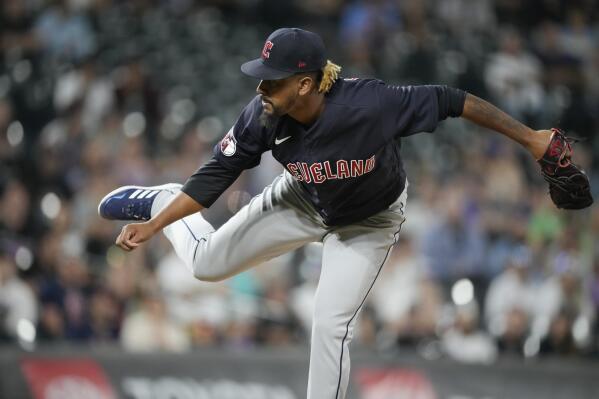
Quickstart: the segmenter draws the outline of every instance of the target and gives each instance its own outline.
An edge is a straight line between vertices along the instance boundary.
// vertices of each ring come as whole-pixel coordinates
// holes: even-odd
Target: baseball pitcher
[[[161,230],[170,241],[177,254],[197,279],[205,281],[220,281],[267,260],[312,242],[323,242],[322,269],[315,300],[307,394],[308,399],[345,399],[350,371],[349,347],[358,315],[381,270],[405,219],[408,184],[400,155],[401,139],[419,132],[433,132],[440,121],[450,117],[461,117],[505,135],[525,147],[540,164],[542,174],[549,183],[551,197],[558,207],[572,209],[587,207],[593,202],[585,172],[571,162],[571,141],[558,129],[536,131],[520,123],[484,100],[460,90],[444,86],[393,86],[376,79],[339,78],[340,67],[328,60],[322,39],[315,33],[296,28],[285,28],[274,31],[267,39],[258,58],[241,65],[242,72],[259,80],[257,94],[245,107],[235,124],[215,147],[213,157],[182,185],[172,184],[150,187],[125,186],[110,192],[99,204],[99,213],[104,218],[139,221],[124,226],[115,243],[126,251],[132,251]],[[215,230],[202,216],[200,211],[211,206],[244,170],[257,166],[265,151],[270,151],[286,170],[219,229]]]

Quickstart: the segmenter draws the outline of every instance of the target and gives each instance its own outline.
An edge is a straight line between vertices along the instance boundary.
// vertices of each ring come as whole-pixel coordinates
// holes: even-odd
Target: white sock
[[[161,210],[175,197],[175,193],[172,193],[168,190],[161,190],[156,196],[152,204],[151,211],[151,216],[152,218]]]

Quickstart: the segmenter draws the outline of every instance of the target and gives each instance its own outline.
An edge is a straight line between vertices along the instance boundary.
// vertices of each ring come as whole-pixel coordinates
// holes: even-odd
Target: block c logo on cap
[[[270,55],[270,50],[272,49],[273,45],[274,44],[270,41],[266,41],[261,54],[263,59],[268,59]]]

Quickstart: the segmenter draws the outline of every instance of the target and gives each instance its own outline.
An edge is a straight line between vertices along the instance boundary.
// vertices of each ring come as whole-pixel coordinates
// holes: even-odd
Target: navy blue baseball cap
[[[286,78],[296,73],[316,71],[326,66],[326,50],[322,39],[318,34],[298,28],[281,28],[270,34],[263,47],[261,57],[242,64],[241,71],[246,75],[263,80],[274,80]]]

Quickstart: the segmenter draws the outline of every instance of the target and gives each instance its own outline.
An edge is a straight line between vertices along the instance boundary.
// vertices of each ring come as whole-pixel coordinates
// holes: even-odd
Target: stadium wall
[[[20,352],[12,348],[0,350],[0,398],[13,399],[251,399],[300,399],[304,397],[307,378],[307,358],[305,349],[257,351],[236,351],[208,350],[182,354],[125,354],[113,348],[87,350],[67,349],[29,352]],[[414,355],[407,355],[382,357],[358,353],[352,360],[352,377],[349,399],[518,399],[599,398],[599,371],[595,365],[588,362],[551,359],[529,363],[513,360],[505,360],[493,365],[464,365],[445,360],[427,361]]]

